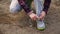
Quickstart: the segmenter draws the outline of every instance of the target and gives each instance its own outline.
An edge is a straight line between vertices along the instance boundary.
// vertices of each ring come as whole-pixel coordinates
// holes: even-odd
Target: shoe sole
[[[44,28],[37,28],[37,30],[44,31],[46,29]]]

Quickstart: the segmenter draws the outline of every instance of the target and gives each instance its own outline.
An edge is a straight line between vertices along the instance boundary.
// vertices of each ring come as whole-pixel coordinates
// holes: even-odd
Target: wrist
[[[32,11],[28,13],[26,14],[29,15],[33,13],[33,11]]]
[[[47,11],[42,11],[46,14],[47,14]]]

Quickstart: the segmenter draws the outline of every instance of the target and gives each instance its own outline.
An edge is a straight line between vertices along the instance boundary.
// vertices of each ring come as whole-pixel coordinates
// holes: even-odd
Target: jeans
[[[34,0],[34,4],[36,9],[36,13],[39,17],[41,12],[42,12],[43,6],[43,0]]]

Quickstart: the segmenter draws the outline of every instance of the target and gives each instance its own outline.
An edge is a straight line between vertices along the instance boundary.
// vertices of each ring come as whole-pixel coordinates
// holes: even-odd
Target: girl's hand
[[[27,14],[29,15],[29,17],[33,20],[37,20],[38,16],[32,12],[31,12]]]
[[[41,13],[39,18],[41,19],[39,20],[44,20],[44,18],[46,14],[43,10],[42,13]]]

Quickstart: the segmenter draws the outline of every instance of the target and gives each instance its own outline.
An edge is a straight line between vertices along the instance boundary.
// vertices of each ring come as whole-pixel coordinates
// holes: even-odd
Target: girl
[[[43,0],[34,0],[35,8],[36,8],[36,14],[35,13],[33,13],[33,10],[31,10],[31,8],[29,7],[30,5],[28,1],[31,1],[32,2],[32,0],[28,0],[28,1],[27,0],[12,0],[11,5],[10,5],[10,11],[11,13],[17,13],[22,7],[30,18],[33,20],[37,20],[37,29],[42,30],[45,29],[45,25],[43,21],[46,14],[46,15],[51,2],[51,0],[44,0],[44,5],[43,2],[42,2]],[[37,20],[38,17],[40,20]],[[27,1],[27,2],[26,1]],[[28,3],[27,2],[28,2]],[[42,24],[41,24],[42,23]]]

